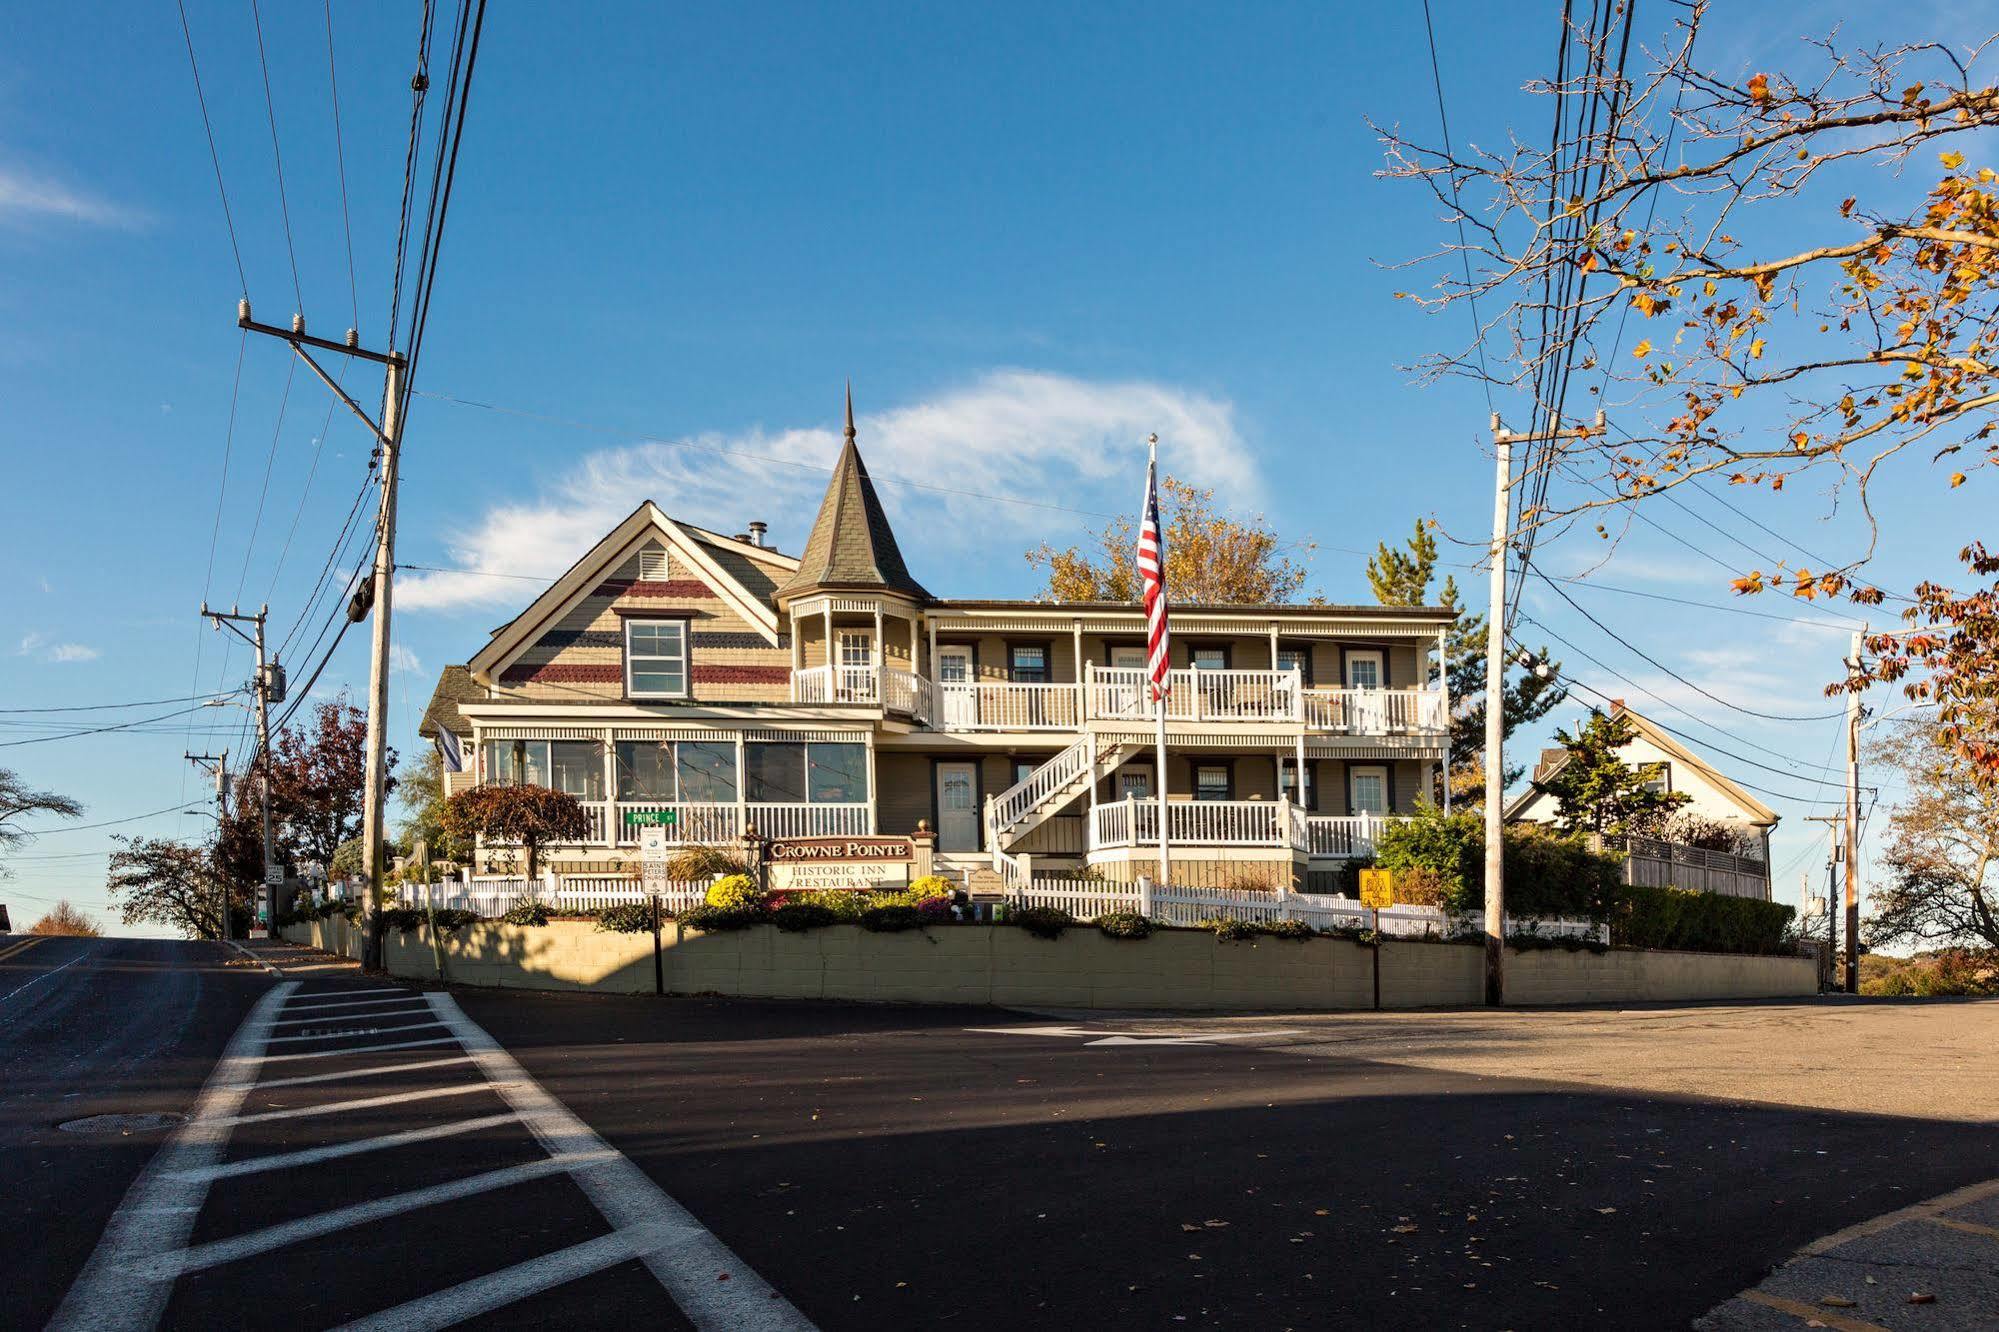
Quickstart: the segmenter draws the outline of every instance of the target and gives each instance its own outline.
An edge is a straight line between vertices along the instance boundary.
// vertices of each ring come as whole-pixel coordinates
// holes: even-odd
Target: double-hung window
[[[1191,650],[1190,663],[1193,669],[1219,671],[1228,669],[1228,658],[1226,649],[1219,647],[1197,647]]]
[[[1279,786],[1281,795],[1308,810],[1313,808],[1313,790],[1312,767],[1308,761],[1303,770],[1303,789],[1300,793],[1298,778],[1299,770],[1295,760],[1279,758]]]
[[[1015,644],[1010,647],[1010,674],[1013,682],[1040,684],[1049,682],[1048,651],[1046,646],[1038,644]]]
[[[1231,797],[1231,773],[1227,764],[1202,764],[1195,767],[1195,800],[1200,801],[1228,801]]]
[[[685,698],[688,694],[687,625],[684,620],[651,620],[629,619],[625,621],[627,693],[630,698]]]
[[[1277,652],[1275,662],[1275,669],[1280,672],[1295,670],[1299,672],[1302,683],[1309,685],[1311,681],[1309,652],[1302,648],[1280,647]]]

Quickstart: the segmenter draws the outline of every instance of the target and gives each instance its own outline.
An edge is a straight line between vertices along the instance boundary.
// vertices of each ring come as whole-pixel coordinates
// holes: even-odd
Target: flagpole
[[[1168,776],[1166,734],[1166,685],[1170,683],[1170,654],[1166,678],[1152,686],[1156,726],[1155,750],[1156,796],[1158,827],[1158,887],[1169,888]],[[1155,432],[1149,436],[1147,504],[1156,504],[1156,462],[1157,436]],[[1159,521],[1158,541],[1161,588],[1165,596],[1165,527],[1162,514]]]

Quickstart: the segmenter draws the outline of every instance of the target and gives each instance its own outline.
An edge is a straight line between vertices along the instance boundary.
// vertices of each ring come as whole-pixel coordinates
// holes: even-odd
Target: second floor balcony
[[[846,704],[876,707],[936,730],[965,732],[1078,731],[1093,723],[1148,722],[1154,715],[1144,670],[1132,667],[1105,667],[1086,662],[1082,680],[1052,683],[980,679],[934,681],[899,667],[815,666],[794,672],[791,699],[800,704]],[[1445,694],[1435,689],[1309,687],[1297,670],[1176,669],[1169,673],[1165,715],[1173,723],[1260,723],[1332,735],[1438,737],[1448,732],[1449,714]]]

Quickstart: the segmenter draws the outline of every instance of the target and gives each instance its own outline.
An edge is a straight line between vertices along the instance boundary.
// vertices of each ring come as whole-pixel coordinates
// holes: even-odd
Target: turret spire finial
[[[854,441],[856,437],[856,431],[854,421],[851,382],[850,378],[846,385],[845,424],[844,433],[845,439],[850,442]]]

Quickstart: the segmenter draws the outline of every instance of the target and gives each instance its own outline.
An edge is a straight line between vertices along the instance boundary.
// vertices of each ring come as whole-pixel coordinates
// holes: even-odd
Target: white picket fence
[[[1403,905],[1374,909],[1353,898],[1330,895],[1241,889],[1157,887],[1144,878],[1131,885],[1080,880],[1036,878],[1028,886],[1014,890],[1009,899],[1017,907],[1058,907],[1083,920],[1110,912],[1133,912],[1168,925],[1193,926],[1206,919],[1222,917],[1260,923],[1297,919],[1318,929],[1377,929],[1384,935],[1403,938],[1446,937],[1483,930],[1482,917],[1471,913],[1450,914],[1437,907]],[[1585,920],[1507,918],[1507,933],[1609,942],[1607,926]]]
[[[617,875],[560,875],[550,871],[533,881],[521,876],[462,875],[430,884],[407,883],[396,886],[399,904],[419,908],[470,910],[487,919],[498,918],[523,900],[540,901],[556,914],[585,915],[616,905],[643,903],[649,899],[640,880]],[[672,913],[702,904],[709,884],[703,883],[669,883],[661,896],[662,908]],[[358,897],[366,890],[359,884],[336,884],[328,891],[341,898]]]

